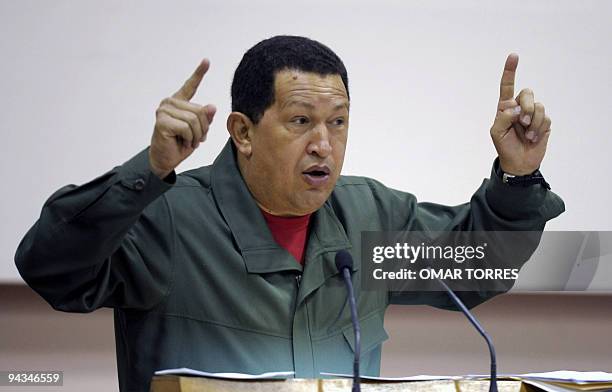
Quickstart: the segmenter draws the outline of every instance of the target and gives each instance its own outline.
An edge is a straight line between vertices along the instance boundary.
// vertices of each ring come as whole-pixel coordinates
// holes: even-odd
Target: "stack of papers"
[[[425,375],[416,375],[418,376],[396,377],[383,377],[361,376],[360,377],[361,380],[377,381],[386,382],[394,382],[417,381],[424,381],[447,380],[458,380],[464,378],[460,376],[447,376]],[[330,377],[353,378],[352,374],[333,373],[321,372],[320,374],[323,376]]]
[[[499,374],[498,379],[513,379],[518,380],[547,392],[573,392],[578,391],[593,392],[612,391],[612,373],[600,372],[585,372],[561,370],[552,372],[517,374]],[[259,374],[229,373],[211,373],[185,368],[158,370],[154,375],[166,375],[191,376],[233,380],[274,380],[290,378],[294,376],[294,371],[270,372]],[[449,380],[474,379],[488,379],[489,375],[448,376],[418,375],[405,377],[374,377],[362,376],[361,379],[365,381],[392,382]],[[352,378],[352,374],[330,373],[321,372],[321,376],[344,378]]]
[[[608,391],[612,390],[612,373],[600,372],[584,372],[561,370],[563,371],[557,371],[542,373],[531,373],[519,375],[523,382],[548,392],[563,392],[586,391],[593,392]]]
[[[612,373],[600,372],[588,372],[561,370],[557,371],[538,373],[514,374],[499,374],[497,379],[512,379],[521,380],[526,384],[528,384],[547,392],[564,392],[587,391],[591,392],[612,391]],[[464,378],[479,379],[489,379],[490,375],[469,375]]]
[[[154,375],[167,375],[190,376],[224,379],[235,380],[260,380],[281,379],[285,379],[294,375],[293,371],[274,372],[270,372],[259,374],[229,373],[212,373],[190,369],[191,368],[179,368],[175,369],[168,369],[156,371]]]

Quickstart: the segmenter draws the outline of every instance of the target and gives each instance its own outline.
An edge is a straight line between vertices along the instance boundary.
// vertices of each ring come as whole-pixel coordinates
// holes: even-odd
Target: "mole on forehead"
[[[339,88],[343,83],[340,78],[336,78],[332,76],[326,76],[324,77],[316,75],[292,75],[279,78],[277,78],[276,82],[286,86],[288,82],[289,83],[295,86],[299,86],[303,85],[310,86],[312,85],[327,86],[331,88]]]
[[[303,79],[310,79],[314,78],[319,79],[325,79],[339,77],[339,75],[333,74],[322,75],[315,72],[306,72],[294,70],[285,70],[279,71],[276,75],[277,79],[282,78],[290,78],[296,80],[301,77]]]
[[[338,75],[328,75],[322,76],[317,74],[294,71],[281,71],[277,76],[275,83],[276,92],[278,97],[303,93],[308,95],[315,91],[322,92],[329,94],[345,96],[346,94],[343,83]]]

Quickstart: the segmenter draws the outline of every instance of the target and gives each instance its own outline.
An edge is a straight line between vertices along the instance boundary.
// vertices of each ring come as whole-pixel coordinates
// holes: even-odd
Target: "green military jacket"
[[[542,186],[508,187],[494,174],[483,182],[469,203],[453,207],[417,202],[413,195],[393,190],[369,178],[341,176],[329,200],[313,214],[303,269],[295,259],[275,242],[236,165],[235,151],[230,141],[212,165],[160,180],[149,170],[147,149],[126,163],[82,186],[67,186],[54,193],[45,204],[40,217],[19,245],[15,259],[23,279],[58,311],[90,312],[101,307],[114,307],[116,346],[120,390],[125,391],[147,391],[155,369],[186,367],[212,372],[240,372],[295,371],[296,377],[318,377],[320,372],[352,373],[353,337],[348,306],[338,320],[347,292],[333,262],[337,251],[348,248],[354,259],[354,281],[362,333],[361,370],[364,375],[379,375],[382,342],[387,339],[382,320],[388,304],[425,304],[452,309],[452,303],[444,293],[365,291],[360,290],[360,235],[362,231],[401,230],[543,230],[545,222],[564,211],[563,200]],[[468,306],[475,306],[497,293],[487,292],[465,292],[460,294]]]

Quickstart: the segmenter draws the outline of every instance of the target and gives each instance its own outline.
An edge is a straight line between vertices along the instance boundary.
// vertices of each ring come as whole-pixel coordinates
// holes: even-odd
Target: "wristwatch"
[[[503,172],[500,167],[500,170],[502,182],[510,186],[521,186],[525,187],[533,185],[540,184],[547,189],[551,189],[550,185],[547,183],[539,169],[528,175],[521,176],[517,176],[513,175]]]

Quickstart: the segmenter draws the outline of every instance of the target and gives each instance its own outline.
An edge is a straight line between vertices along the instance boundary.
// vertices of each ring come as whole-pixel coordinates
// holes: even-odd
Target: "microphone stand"
[[[357,314],[357,310],[353,287],[349,268],[343,268],[343,274],[348,290],[348,295],[350,307],[352,323],[353,323],[355,339],[354,348],[353,380],[352,392],[360,392],[360,364],[359,366],[361,343],[360,326]]]
[[[438,281],[444,288],[456,305],[468,319],[477,330],[479,333],[485,340],[488,346],[490,354],[490,376],[491,374],[489,392],[498,392],[497,383],[497,375],[496,356],[494,347],[491,338],[485,331],[478,321],[472,314],[458,297],[446,284],[443,280],[437,279]]]

